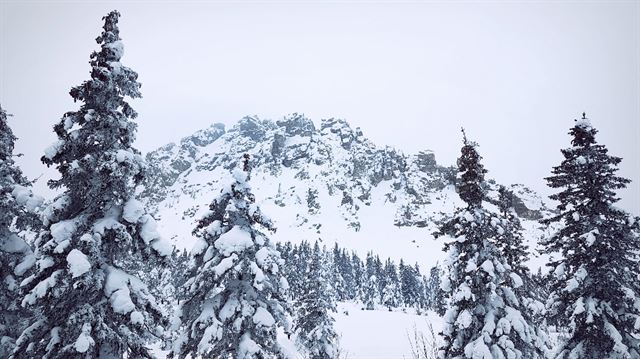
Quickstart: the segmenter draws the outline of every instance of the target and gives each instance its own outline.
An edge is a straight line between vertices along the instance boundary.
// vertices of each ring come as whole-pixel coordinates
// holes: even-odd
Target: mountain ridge
[[[380,146],[367,139],[359,127],[353,128],[343,119],[322,119],[319,127],[305,116],[295,113],[275,122],[247,116],[228,129],[219,122],[184,138],[178,143],[167,144],[147,154],[148,178],[141,196],[159,217],[161,227],[179,248],[189,248],[191,228],[229,177],[229,171],[235,167],[245,153],[250,153],[253,169],[252,182],[258,202],[279,228],[276,241],[295,241],[319,239],[328,243],[337,242],[346,247],[359,251],[371,250],[386,251],[390,246],[374,242],[389,242],[383,238],[392,235],[399,238],[394,242],[407,250],[420,247],[434,248],[434,243],[429,240],[439,218],[461,204],[455,192],[456,168],[438,164],[432,151],[424,150],[410,155],[389,146]],[[514,208],[532,237],[538,238],[542,230],[536,221],[550,211],[541,197],[535,192],[523,185],[510,185],[514,194]],[[488,179],[486,188],[489,207],[497,199],[498,183]],[[365,234],[376,237],[368,245],[360,238]],[[422,264],[430,265],[439,257],[431,255]],[[404,257],[400,251],[392,251],[395,257]]]

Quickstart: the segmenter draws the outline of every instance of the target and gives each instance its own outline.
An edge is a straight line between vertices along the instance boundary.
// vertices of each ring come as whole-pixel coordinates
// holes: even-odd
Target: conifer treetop
[[[0,105],[0,161],[8,164],[13,163],[13,154],[14,146],[16,138],[13,133],[7,122],[7,118],[12,115],[9,115]]]
[[[637,280],[639,275],[638,261],[639,241],[637,220],[614,205],[619,199],[616,194],[616,190],[626,187],[630,180],[616,175],[621,158],[609,155],[606,146],[597,143],[595,136],[597,132],[584,113],[570,130],[571,146],[561,150],[564,160],[553,168],[551,177],[546,178],[549,187],[561,190],[549,197],[558,201],[556,215],[542,220],[543,224],[558,223],[551,235],[543,241],[546,253],[552,255],[548,265],[552,274],[549,278],[550,295],[547,304],[549,316],[570,328],[567,339],[559,347],[557,357],[640,358],[640,343],[638,330],[640,323],[640,287]]]
[[[42,160],[47,166],[55,165],[61,174],[61,179],[48,181],[51,188],[67,188],[66,194],[71,202],[71,207],[83,208],[94,214],[102,214],[110,209],[108,203],[122,204],[133,196],[136,187],[144,177],[144,162],[138,150],[132,147],[135,137],[137,125],[132,121],[138,115],[124,98],[141,98],[137,73],[120,63],[125,48],[119,38],[118,19],[120,14],[115,10],[104,17],[103,32],[95,39],[100,46],[100,51],[94,51],[90,57],[91,72],[90,79],[71,89],[70,94],[74,100],[82,103],[79,110],[65,113],[61,120],[53,128],[59,140],[46,150]],[[102,185],[107,182],[114,186],[109,189]]]
[[[558,208],[561,212],[588,211],[595,210],[610,206],[619,201],[615,191],[626,187],[631,180],[615,175],[618,170],[617,165],[623,160],[619,157],[608,155],[608,149],[596,141],[597,130],[591,124],[584,112],[583,117],[575,121],[575,125],[569,131],[572,146],[561,150],[564,158],[560,165],[553,167],[552,176],[545,178],[550,188],[565,188],[549,197],[560,202]],[[563,217],[562,213],[557,216],[545,220],[544,223],[559,221]]]
[[[461,199],[470,207],[476,208],[481,206],[484,196],[484,191],[481,184],[484,182],[484,174],[487,172],[484,167],[480,162],[482,158],[477,151],[477,144],[467,139],[466,134],[463,127],[462,131],[463,137],[463,146],[461,150],[461,154],[457,162],[459,171],[457,185],[457,190]]]
[[[17,139],[10,128],[7,120],[10,115],[0,106],[0,176],[3,182],[8,181],[0,190],[0,193],[13,190],[9,184],[29,185],[27,179],[23,177],[22,172],[14,165],[15,163],[13,159],[14,153],[13,154],[16,139]]]

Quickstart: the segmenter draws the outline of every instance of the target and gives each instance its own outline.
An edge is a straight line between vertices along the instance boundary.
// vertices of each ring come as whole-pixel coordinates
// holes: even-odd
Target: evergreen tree
[[[380,299],[378,295],[378,281],[376,275],[372,275],[364,282],[363,293],[363,301],[365,305],[365,310],[374,310],[376,304],[380,302]]]
[[[171,355],[183,358],[188,356],[245,359],[257,359],[278,358],[281,352],[276,339],[278,326],[288,331],[287,306],[286,295],[288,284],[281,271],[283,264],[279,254],[265,232],[274,232],[275,228],[255,204],[255,200],[248,183],[250,172],[248,155],[245,155],[243,168],[236,168],[233,174],[234,183],[223,189],[221,194],[210,205],[210,210],[199,222],[193,233],[199,240],[193,251],[193,266],[189,278],[183,288],[184,294],[180,303],[181,334],[175,341]]]
[[[355,252],[352,252],[351,259],[353,270],[353,284],[354,298],[364,301],[364,286],[366,281],[365,278],[365,270],[364,265],[360,259]]]
[[[375,255],[374,260],[374,269],[377,280],[377,294],[378,298],[382,298],[383,290],[385,286],[387,281],[385,273],[383,264],[379,256],[380,255]]]
[[[495,244],[503,225],[500,218],[482,207],[482,203],[485,195],[483,190],[485,169],[482,165],[475,145],[464,136],[464,143],[458,163],[459,176],[456,182],[459,196],[466,204],[466,208],[458,208],[450,219],[446,221],[435,234],[436,238],[445,234],[451,239],[443,246],[449,255],[447,262],[447,275],[444,279],[443,289],[448,292],[449,301],[443,333],[444,341],[439,352],[439,357],[448,359],[469,358],[531,358],[533,352],[531,345],[535,332],[521,315],[521,305],[513,290],[521,285],[521,279],[509,270]]]
[[[528,275],[529,271],[525,264],[529,257],[528,246],[525,244],[520,221],[513,207],[514,193],[503,186],[499,187],[498,209],[503,220],[500,232],[496,244],[501,251],[503,257],[506,263],[508,263],[513,271],[520,275]]]
[[[285,271],[289,285],[289,289],[290,295],[294,298],[298,298],[301,292],[301,287],[303,271],[303,261],[301,249],[302,243],[300,246],[294,245],[291,252],[289,256],[289,261],[284,264]]]
[[[419,275],[414,267],[406,265],[401,259],[399,270],[401,290],[404,304],[408,307],[420,308],[421,299],[421,290],[419,280]]]
[[[336,310],[332,288],[329,282],[330,276],[326,269],[328,264],[324,260],[317,241],[314,246],[312,257],[307,270],[303,293],[300,299],[297,314],[297,340],[306,348],[311,359],[332,359],[337,358],[337,335],[333,327],[334,320],[332,315]]]
[[[441,280],[442,272],[438,263],[433,267],[432,267],[430,271],[430,275],[427,282],[428,301],[428,305],[430,309],[434,311],[441,316],[445,315],[446,307],[446,294],[441,287]]]
[[[425,282],[422,275],[421,276],[419,266],[416,262],[413,269],[413,281],[415,282],[416,294],[415,292],[416,300],[416,308],[421,309],[426,308]]]
[[[332,251],[331,258],[332,258],[331,267],[332,278],[334,285],[336,298],[339,300],[345,300],[347,297],[347,293],[345,277],[345,269],[344,258],[341,254],[341,250],[336,242]]]
[[[341,258],[342,268],[341,272],[344,283],[345,299],[351,300],[355,300],[357,296],[357,289],[353,265],[350,257],[345,249],[342,249],[341,254]]]
[[[367,310],[371,310],[375,309],[375,305],[380,302],[378,286],[378,281],[376,263],[373,255],[370,251],[367,255],[365,265],[365,278],[363,290],[363,301]]]
[[[548,264],[553,274],[550,278],[551,295],[547,304],[551,320],[568,325],[569,337],[559,348],[556,358],[640,358],[640,288],[638,260],[639,244],[637,219],[613,205],[618,201],[615,191],[625,187],[631,181],[616,175],[621,158],[609,155],[606,146],[597,143],[595,137],[598,131],[592,126],[584,115],[569,131],[572,146],[561,151],[564,158],[560,165],[553,168],[551,177],[546,178],[549,187],[560,190],[549,198],[558,201],[557,214],[542,221],[545,225],[557,224],[555,232],[544,241],[545,251],[553,257]]]
[[[15,163],[13,159],[14,144],[16,139],[7,122],[7,114],[0,106],[0,357],[8,357],[14,346],[16,333],[20,333],[24,328],[24,318],[29,315],[20,305],[19,294],[19,280],[34,263],[35,259],[32,249],[27,243],[22,235],[22,231],[38,229],[40,223],[33,211],[42,204],[40,199],[32,195],[28,188],[30,184]]]
[[[384,269],[386,281],[385,285],[383,289],[382,299],[382,303],[387,307],[390,312],[392,308],[400,307],[402,304],[402,297],[400,292],[398,275],[395,264],[389,259],[387,259]]]
[[[496,243],[501,252],[502,256],[512,272],[516,274],[522,280],[523,284],[514,290],[522,305],[522,314],[525,320],[530,323],[536,332],[532,342],[536,357],[544,358],[550,350],[550,345],[548,335],[543,302],[546,298],[539,295],[536,284],[533,280],[530,270],[524,263],[529,260],[528,247],[525,243],[520,221],[513,207],[514,194],[504,186],[499,186],[498,206],[502,223]]]
[[[37,316],[17,340],[13,356],[17,358],[151,358],[146,343],[163,333],[155,328],[163,320],[163,313],[139,275],[150,265],[160,265],[157,254],[169,256],[171,249],[162,242],[155,228],[155,221],[135,198],[135,189],[144,177],[144,162],[139,152],[132,147],[136,131],[135,112],[125,100],[125,96],[133,98],[141,97],[136,73],[119,62],[124,52],[117,25],[120,14],[115,10],[104,17],[103,33],[96,39],[101,49],[91,55],[91,79],[71,89],[71,96],[82,104],[78,111],[66,113],[54,128],[59,140],[47,150],[42,160],[47,166],[55,165],[61,175],[60,179],[49,181],[50,188],[64,190],[45,212],[44,230],[36,241],[36,272],[22,283],[27,293],[21,304],[35,307]]]

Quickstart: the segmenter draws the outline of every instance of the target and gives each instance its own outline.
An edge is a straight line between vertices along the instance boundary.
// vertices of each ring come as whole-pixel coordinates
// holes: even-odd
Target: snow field
[[[385,308],[380,308],[376,310],[361,310],[362,304],[350,302],[338,302],[335,316],[335,328],[340,337],[339,345],[341,353],[340,359],[412,359],[409,337],[414,335],[414,329],[428,336],[430,332],[429,323],[433,328],[434,333],[440,333],[444,322],[436,313],[429,311],[422,315],[397,311],[390,312]],[[289,359],[307,359],[296,353],[294,336],[289,339],[280,329],[278,337],[279,344]],[[160,349],[160,344],[152,346],[153,352],[158,359],[166,359],[167,352]]]

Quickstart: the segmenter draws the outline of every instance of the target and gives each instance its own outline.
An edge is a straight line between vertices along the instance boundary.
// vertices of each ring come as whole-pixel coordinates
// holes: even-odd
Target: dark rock
[[[285,128],[285,133],[289,136],[293,136],[297,135],[304,136],[310,136],[316,131],[315,126],[311,120],[299,114],[295,113],[285,118],[284,119],[276,122],[277,126]]]

